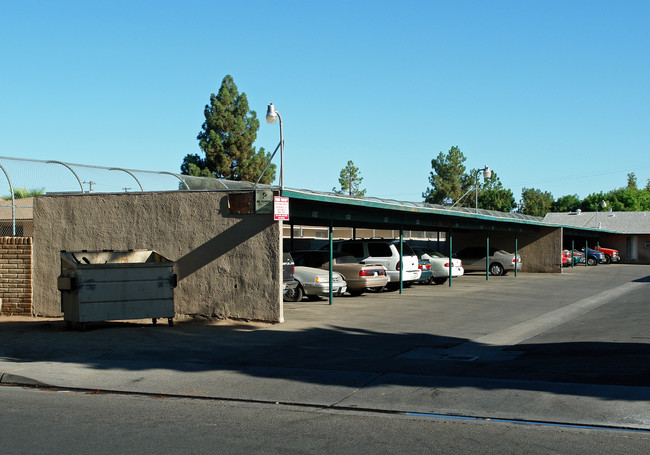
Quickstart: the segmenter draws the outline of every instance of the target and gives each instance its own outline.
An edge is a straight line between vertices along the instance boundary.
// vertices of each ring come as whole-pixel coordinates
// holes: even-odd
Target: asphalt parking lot
[[[561,274],[510,274],[485,280],[484,274],[470,274],[454,280],[453,285],[413,286],[403,291],[335,298],[332,306],[326,300],[285,304],[285,324],[234,321],[178,321],[174,326],[152,325],[150,321],[90,323],[87,332],[68,331],[63,320],[28,320],[4,317],[0,321],[0,374],[5,384],[21,377],[55,386],[147,393],[165,393],[324,406],[523,419],[650,429],[650,304],[650,265],[615,265],[568,269]]]
[[[340,348],[340,355],[330,355],[319,361],[333,367],[356,351],[355,364],[377,369],[378,359],[364,357],[362,346],[368,346],[367,354],[382,345],[382,367],[378,370],[411,373],[604,384],[650,386],[650,266],[616,265],[568,268],[561,274],[509,274],[503,277],[491,277],[486,281],[484,273],[469,274],[454,280],[452,285],[425,286],[415,285],[399,293],[365,294],[360,298],[344,297],[336,298],[332,309],[325,301],[285,305],[285,315],[289,325],[311,323],[323,330],[341,331],[327,343],[329,352]]]

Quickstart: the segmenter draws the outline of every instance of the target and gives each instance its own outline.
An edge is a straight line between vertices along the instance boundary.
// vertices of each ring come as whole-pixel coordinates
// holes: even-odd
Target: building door
[[[626,239],[626,259],[632,261],[638,260],[638,242],[636,236],[628,236]]]

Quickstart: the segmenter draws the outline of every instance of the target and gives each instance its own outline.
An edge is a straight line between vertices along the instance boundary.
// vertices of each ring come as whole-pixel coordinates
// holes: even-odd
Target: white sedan
[[[294,302],[300,302],[304,296],[311,300],[317,300],[324,296],[329,296],[329,272],[323,269],[301,266],[295,266],[294,279],[300,283],[295,289],[286,291],[284,295],[284,300]],[[337,272],[333,272],[332,280],[333,282],[333,294],[337,296],[343,295],[347,289],[347,284],[342,275]]]
[[[431,263],[431,268],[433,273],[432,280],[435,284],[442,284],[446,282],[449,276],[449,257],[437,251],[426,248],[418,248],[416,247],[412,249],[417,253],[419,259],[427,260]],[[464,272],[461,259],[453,258],[452,261],[451,274],[452,278],[462,276]]]

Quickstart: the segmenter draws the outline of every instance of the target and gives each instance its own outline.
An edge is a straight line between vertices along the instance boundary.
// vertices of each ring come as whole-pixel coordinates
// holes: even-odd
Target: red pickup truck
[[[618,250],[604,247],[600,246],[598,246],[594,248],[594,249],[601,252],[605,254],[606,260],[606,264],[609,264],[613,262],[617,262],[621,260]]]

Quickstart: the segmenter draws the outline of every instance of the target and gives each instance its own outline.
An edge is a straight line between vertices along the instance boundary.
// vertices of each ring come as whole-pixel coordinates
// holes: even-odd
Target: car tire
[[[445,283],[449,279],[446,277],[435,277],[434,276],[433,281],[436,285],[440,285]]]
[[[504,273],[504,269],[502,265],[498,263],[491,263],[489,267],[489,271],[490,275],[497,276],[503,275]]]
[[[605,255],[605,264],[609,264],[613,261],[612,260],[610,255]]]
[[[598,265],[598,261],[594,258],[593,257],[589,257],[588,259],[587,257],[587,265],[590,266],[594,266]]]
[[[283,298],[285,301],[292,302],[300,302],[304,296],[304,292],[301,286],[299,284],[298,286],[293,289],[292,289],[285,291]]]

